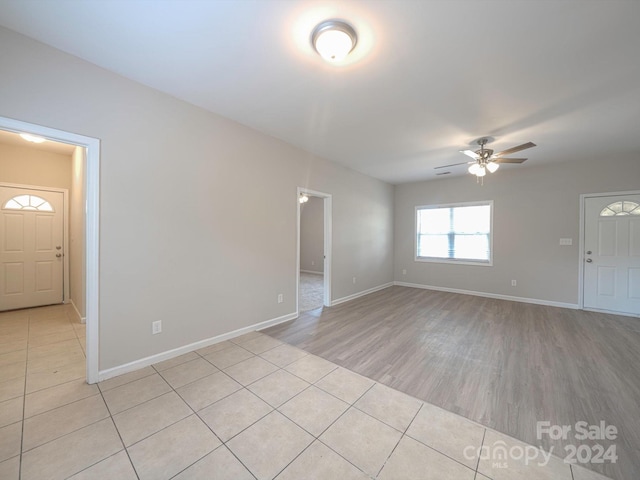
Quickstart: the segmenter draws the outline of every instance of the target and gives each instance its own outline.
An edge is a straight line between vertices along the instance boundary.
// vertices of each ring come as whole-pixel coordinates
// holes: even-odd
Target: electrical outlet
[[[353,284],[356,284],[356,278],[355,275],[352,279]]]
[[[403,269],[402,272],[403,275],[406,275],[407,271],[406,269]]]
[[[517,282],[516,280],[512,280],[511,282],[511,286],[513,287],[517,286]]]
[[[155,321],[153,322],[152,323],[152,334],[158,334],[162,332],[162,326],[161,321]]]
[[[277,301],[278,304],[283,303],[283,294],[278,294]]]

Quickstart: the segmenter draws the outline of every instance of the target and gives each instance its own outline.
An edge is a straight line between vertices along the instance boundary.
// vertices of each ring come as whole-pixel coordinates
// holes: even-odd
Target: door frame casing
[[[300,315],[299,306],[300,266],[301,207],[299,200],[301,194],[305,194],[323,199],[323,239],[324,259],[323,272],[324,291],[323,306],[331,306],[331,268],[332,246],[332,195],[330,194],[313,190],[303,187],[298,187],[296,196],[297,214],[297,239],[296,262],[296,316]]]
[[[69,248],[69,213],[70,209],[69,200],[69,190],[61,188],[9,183],[4,182],[0,182],[0,187],[23,189],[47,192],[55,192],[63,194],[63,269],[63,303],[66,304],[70,301],[70,291]]]
[[[86,294],[85,300],[86,312],[86,379],[89,384],[97,383],[99,379],[99,252],[100,160],[100,143],[99,139],[5,117],[0,116],[0,129],[16,133],[29,133],[55,141],[74,145],[85,148],[84,172],[85,216]]]
[[[584,311],[584,266],[585,244],[585,203],[588,198],[592,198],[613,196],[640,195],[640,190],[636,190],[632,191],[608,192],[599,193],[581,194],[580,199],[579,255],[578,308]],[[610,313],[628,316],[632,316],[634,315],[623,313],[617,313],[608,311],[604,313]],[[589,307],[589,311],[599,311]]]

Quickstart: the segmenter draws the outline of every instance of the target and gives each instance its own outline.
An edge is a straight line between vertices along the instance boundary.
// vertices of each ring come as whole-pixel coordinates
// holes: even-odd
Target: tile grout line
[[[375,478],[376,475],[372,476],[363,470],[341,454],[334,449],[329,445],[322,440],[320,438],[332,426],[349,411],[352,407],[355,408],[355,403],[361,399],[365,395],[374,387],[377,382],[374,382],[371,386],[364,391],[359,397],[355,399],[353,403],[348,403],[349,407],[332,422],[318,435],[317,440],[332,451],[359,470],[371,478]],[[315,388],[321,388],[320,386]],[[335,368],[332,372],[336,370]],[[360,411],[359,409],[356,410]]]
[[[23,407],[23,434],[21,440],[19,479],[22,474],[22,458],[24,445],[24,424],[28,419],[35,418],[39,416],[73,404],[91,398],[100,394],[107,411],[107,416],[69,432],[29,449],[31,451],[64,437],[72,434],[82,429],[103,421],[107,419],[111,419],[113,425],[119,435],[118,431],[114,424],[112,415],[99,387],[96,394],[62,404],[39,413],[28,418],[25,418],[26,408],[26,374],[25,377],[25,391]],[[68,381],[40,389],[30,393],[31,394],[40,392],[76,381],[79,379],[73,379]],[[74,475],[91,467],[102,461],[115,455],[121,451],[121,450],[101,460],[78,471],[73,473]],[[27,370],[28,368],[28,362],[29,348],[27,348]],[[66,339],[60,342],[56,342],[46,345],[51,345],[72,339]],[[67,314],[67,318],[73,329],[73,322],[69,319]],[[74,329],[78,343],[81,343]],[[86,360],[86,355],[83,349],[83,356]],[[124,450],[124,445],[120,436],[120,438]],[[29,333],[31,326],[29,320]],[[28,341],[27,347],[30,345]]]
[[[100,394],[109,414],[109,417],[113,426],[113,427],[118,435],[119,439],[132,467],[137,478],[140,480],[140,477],[136,468],[125,445],[120,432],[114,420],[113,415],[109,406],[101,390],[98,388]],[[86,468],[90,468],[92,465]],[[106,460],[103,459],[99,461]],[[100,462],[97,462],[95,465]]]
[[[432,450],[440,455],[444,456],[451,460],[468,469],[477,474],[477,469],[472,468],[447,454],[430,445],[426,444],[420,440],[413,437],[411,435],[405,434],[405,436],[419,443],[428,449]]]
[[[479,468],[481,457],[481,453],[482,453],[487,432],[487,428],[485,427],[481,444],[480,449],[478,452],[478,460],[477,458],[475,473],[476,471],[476,477],[479,473]]]
[[[22,476],[23,450],[24,440],[25,410],[26,408],[27,384],[27,379],[29,356],[29,342],[31,323],[31,314],[29,314],[27,322],[28,322],[27,331],[27,348],[25,362],[25,373],[24,384],[23,403],[21,435],[20,445],[19,460],[18,478],[20,479]]]
[[[120,385],[111,389],[107,390],[108,391],[114,390],[123,386],[148,377],[153,375],[158,374],[162,379],[171,389],[182,400],[192,412],[192,414],[194,414],[204,422],[206,426],[206,421],[205,423],[198,413],[199,411],[204,409],[222,400],[235,393],[236,393],[242,389],[245,389],[253,395],[255,395],[256,394],[252,392],[245,386],[241,384],[241,389],[236,390],[236,391],[229,394],[213,403],[208,405],[197,411],[195,411],[173,386],[166,381],[162,376],[160,371],[159,371],[152,365],[151,364],[151,368],[156,372],[139,379],[137,379],[122,385]],[[128,408],[114,415],[118,415],[122,413],[130,410],[144,404],[156,399],[171,392],[165,392],[138,404]],[[128,447],[124,446],[125,449],[126,449],[138,443],[163,430],[164,430],[170,426],[174,425],[180,421],[185,419],[184,418],[179,420],[178,420],[147,436],[137,441],[133,444]],[[234,379],[222,370],[218,370],[218,371],[189,383],[189,384],[182,385],[177,388],[181,388],[183,387],[191,384],[208,377],[214,375],[218,373],[223,373],[229,378],[237,383],[239,383]],[[104,400],[111,417],[113,418],[114,414],[112,414],[110,408],[109,408],[107,403],[103,395],[103,400]],[[260,380],[265,377],[262,377],[247,385],[247,386],[252,384]],[[272,410],[269,413],[273,412],[276,409],[267,403]],[[189,362],[188,360],[177,365],[176,366],[184,365],[184,364]],[[219,438],[216,434],[212,431],[213,434],[218,438]],[[251,353],[255,357],[259,355]],[[260,398],[260,397],[256,396],[258,398],[262,401],[265,401],[261,399]],[[224,442],[220,439],[223,445],[224,444],[226,443]],[[275,366],[279,369],[281,369],[282,368]],[[209,428],[207,424],[207,426],[211,431],[210,426]],[[191,415],[188,415],[186,418]],[[264,418],[264,416],[260,418]],[[116,425],[116,429],[117,431],[117,427]],[[242,430],[246,430],[246,428]],[[233,436],[237,436],[237,434]],[[268,376],[269,374],[265,375]],[[267,413],[265,416],[268,415]],[[238,434],[241,433],[240,431]],[[123,444],[124,445],[124,442],[122,442]],[[99,392],[102,393],[102,391]],[[270,372],[273,373],[275,372]],[[98,422],[93,422],[96,423]]]
[[[402,435],[401,439],[406,436],[414,440],[428,448],[438,453],[475,472],[475,473],[479,473],[477,470],[479,466],[480,459],[479,457],[475,471],[474,469],[441,451],[419,440],[414,438],[406,433],[424,404],[427,404],[439,408],[438,406],[412,396],[394,388],[386,385],[377,380],[372,379],[353,371],[334,362],[318,355],[309,352],[309,355],[313,355],[326,361],[337,365],[337,368],[342,368],[356,375],[360,376],[375,383],[366,391],[355,401],[349,406],[354,408],[372,418],[396,430],[396,431],[400,431],[398,429],[362,410],[355,405],[360,399],[372,388],[377,384],[382,386],[393,390],[416,400],[420,402],[421,406],[414,416],[408,427]],[[488,429],[489,428],[463,416],[453,412],[449,412],[484,429],[483,436],[483,441],[484,443],[484,438]],[[300,347],[291,345],[285,342],[284,343],[299,349],[305,350]],[[317,387],[316,384],[319,380],[313,384],[313,385],[322,390],[321,387]],[[332,371],[325,375],[326,376],[337,369],[332,370]],[[328,427],[323,432],[327,430],[337,419]],[[376,476],[380,474],[382,470],[380,470]],[[346,413],[347,409],[339,418]],[[325,393],[332,394],[323,390]],[[326,445],[327,447],[331,448],[330,446]],[[388,461],[389,456],[385,462]],[[394,447],[394,451],[397,446]],[[484,444],[482,442],[481,446]],[[338,397],[334,397],[340,399]]]
[[[380,475],[382,471],[402,440],[406,436],[411,439],[406,433],[424,406],[424,402],[421,402],[420,406],[405,429],[402,433],[396,444],[383,463],[381,467],[378,471],[375,476],[376,478]],[[386,424],[392,428],[391,425]],[[365,413],[367,412],[362,412]],[[376,417],[371,417],[374,418]]]
[[[299,395],[304,391],[313,386],[328,394],[332,395],[315,385],[320,381],[333,372],[336,371],[339,366],[337,366],[314,383],[310,383],[310,385],[302,391],[292,397],[274,410],[281,414],[295,425],[313,437],[313,440],[281,470],[276,474],[275,478],[285,470],[300,456],[317,441],[332,451],[344,460],[369,477],[374,478],[347,459],[324,442],[320,438],[325,432],[343,416],[344,416],[349,409],[372,388],[375,384],[371,386],[351,404],[348,403],[341,399],[339,399],[349,406],[317,436],[307,430],[288,417],[278,409]]]
[[[108,416],[95,421],[73,430],[35,446],[27,450],[22,450],[26,453],[49,443],[63,437],[76,432],[88,426],[92,425],[108,418],[109,414]],[[98,396],[98,392],[96,394],[76,400],[72,401],[68,403],[54,408],[33,416],[24,419],[24,421],[33,419],[39,416],[43,415],[48,414],[58,409],[63,408],[82,401]]]
[[[208,360],[201,355],[201,354],[194,350],[194,352],[198,355],[204,360],[208,362],[215,367],[218,368],[218,372],[213,373],[190,383],[195,383],[195,382],[211,376],[217,373],[222,373],[229,378],[240,385],[241,388],[227,395],[204,407],[197,411],[193,409],[193,408],[170,383],[169,386],[191,411],[209,430],[220,442],[220,445],[219,445],[211,451],[199,458],[171,477],[174,478],[200,461],[217,450],[222,447],[226,448],[247,471],[254,479],[258,479],[251,471],[248,466],[244,464],[240,458],[227,446],[227,442],[238,436],[241,433],[270,414],[276,410],[273,408],[267,413],[245,428],[226,441],[226,442],[216,434],[206,421],[200,416],[199,412],[222,400],[229,397],[234,394],[242,390],[246,390],[260,400],[264,402],[263,400],[250,390],[247,387],[236,380],[223,370],[219,369],[218,367]],[[153,433],[153,435],[167,428],[172,425],[174,425],[180,421],[184,420],[184,418],[173,423],[163,428],[157,432]],[[259,355],[254,353],[247,350],[250,353],[255,357]],[[175,366],[183,365],[189,362],[184,362]],[[253,383],[265,377],[262,377],[251,383]],[[189,384],[182,385],[178,388],[181,388]],[[227,368],[238,364],[229,365]],[[241,360],[241,361],[237,363],[242,363],[245,360]],[[144,438],[148,438],[152,435],[150,435]],[[235,342],[234,345],[239,346]],[[270,407],[272,406],[265,402]],[[152,366],[155,369],[156,368]]]
[[[127,453],[125,448],[123,448],[123,449],[116,452],[84,468],[74,473],[68,477],[67,478],[71,478],[81,473],[86,471],[102,462],[107,460],[123,452]],[[137,479],[140,480],[138,475],[134,467],[134,475],[135,473]]]
[[[377,477],[381,472],[383,467],[384,467],[402,439],[406,436],[437,453],[446,457],[457,463],[462,466],[467,468],[477,474],[477,467],[475,470],[467,465],[466,465],[433,447],[424,443],[419,440],[414,438],[406,433],[413,422],[422,408],[426,404],[433,405],[424,401],[388,386],[381,383],[380,382],[359,374],[339,365],[332,362],[314,354],[309,353],[309,355],[314,355],[328,362],[333,363],[338,367],[332,370],[314,383],[312,385],[339,400],[345,401],[326,391],[320,387],[316,385],[320,381],[331,373],[335,371],[339,368],[343,368],[343,369],[356,375],[360,376],[373,382],[373,384],[359,397],[351,404],[347,404],[350,406],[327,427],[323,431],[316,439],[322,443],[344,459],[353,465],[354,464],[342,456],[339,452],[335,452],[330,446],[321,441],[319,437],[331,427],[340,418],[352,407],[371,418],[403,434],[402,435],[387,458],[383,464],[381,468],[374,477]],[[356,406],[356,403],[374,387],[375,385],[379,385],[393,390],[414,399],[420,403],[420,407],[411,420],[405,430],[402,432],[396,428],[382,420],[375,417],[367,412],[362,410]],[[487,427],[477,424],[479,426],[483,428],[483,442],[486,431]],[[459,415],[454,414],[466,420],[468,420],[475,424],[477,423],[473,421]],[[293,397],[285,402],[285,404],[297,396],[303,392],[300,392]],[[285,415],[281,412],[286,418],[287,418],[295,423],[296,422]],[[298,346],[293,348],[299,348]],[[311,432],[307,432],[312,435]],[[303,427],[302,428],[306,431]],[[479,464],[479,458],[478,461]]]
[[[28,314],[27,321],[27,343],[26,347],[25,370],[23,393],[22,418],[21,419],[21,434],[19,452],[19,459],[18,478],[21,478],[23,465],[24,443],[24,432],[26,420],[25,416],[26,410],[27,385],[29,361],[30,344],[31,332],[32,314]],[[51,344],[59,343],[61,342],[54,342]]]
[[[201,409],[196,412],[174,387],[170,385],[170,386],[176,394],[185,404],[192,412],[192,415],[194,415],[201,421],[221,443],[218,447],[215,448],[210,452],[199,458],[192,463],[188,465],[183,469],[170,478],[175,478],[175,477],[194,465],[210,454],[222,447],[226,448],[243,466],[250,474],[256,478],[246,465],[238,458],[232,450],[228,448],[226,444],[213,430],[204,419],[197,413],[205,409],[204,408],[208,408],[208,406]],[[237,390],[231,394],[224,397],[225,398],[241,390],[247,388],[241,384],[241,389]],[[266,415],[261,417],[258,421],[265,417]],[[212,405],[218,402],[213,402]],[[224,373],[221,369],[220,372]],[[231,378],[228,374],[227,377]],[[188,418],[190,415],[184,418]],[[157,431],[153,434],[158,433]],[[182,419],[178,421],[185,420]],[[164,430],[164,428],[161,430],[160,431]]]
[[[191,407],[186,401],[180,394],[177,390],[173,389],[180,397],[191,409],[194,413],[209,429],[222,443],[221,446],[224,446],[247,470],[250,474],[256,478],[254,474],[237,456],[227,445],[228,442],[232,440],[245,431],[266,417],[274,412],[276,412],[286,418],[299,428],[310,435],[314,440],[289,462],[283,469],[278,472],[276,476],[280,474],[296,459],[313,444],[315,440],[320,441],[319,438],[309,432],[292,420],[282,413],[279,409],[280,407],[299,395],[304,391],[311,387],[311,386],[315,386],[314,383],[309,382],[301,377],[299,377],[292,373],[287,371],[285,368],[275,364],[264,358],[260,356],[269,351],[279,347],[287,343],[283,343],[271,348],[264,351],[259,354],[254,353],[248,350],[246,350],[254,356],[227,367],[225,368],[229,368],[252,358],[258,357],[264,360],[273,365],[278,369],[265,375],[257,379],[246,385],[240,384],[242,388],[228,395],[197,411],[194,411]],[[253,422],[241,430],[225,441],[222,440],[212,429],[207,423],[199,414],[199,412],[232,395],[238,392],[243,389],[250,393],[270,407],[271,409],[270,411]],[[279,371],[284,371],[308,383],[308,386],[300,392],[288,399],[280,405],[278,407],[274,407],[252,391],[248,387],[274,373]],[[334,368],[319,378],[316,382],[318,382],[339,368],[337,365],[336,368]],[[188,466],[184,469],[182,471],[186,470],[199,461],[205,457],[202,457],[192,464]],[[233,379],[228,373],[223,370],[219,370],[230,378],[238,383],[237,380]],[[308,354],[301,358],[292,362],[288,363],[285,367],[292,364],[301,359],[305,357],[310,354]],[[348,409],[348,408],[337,418],[332,424],[345,413]],[[334,452],[346,461],[350,463],[349,461],[336,452]],[[372,385],[367,391],[374,386]],[[233,341],[234,345],[241,346],[234,343]],[[213,452],[209,452],[206,456]],[[187,363],[186,361],[181,364]],[[327,448],[331,448],[328,445]],[[197,351],[195,352],[200,355]],[[361,396],[364,395],[365,391]],[[325,429],[321,434],[324,433]],[[329,393],[328,391],[324,393]],[[338,399],[342,401],[344,400]],[[216,448],[214,451],[218,449]],[[360,470],[357,466],[358,470]],[[208,362],[211,363],[213,362]],[[205,378],[207,377],[202,377]],[[315,387],[318,388],[320,387]]]
[[[101,392],[107,392],[134,382],[148,377],[157,373],[159,373],[158,372],[154,370],[153,372],[143,376],[139,378],[134,379],[121,384],[114,387],[108,388],[107,390],[103,390],[100,386],[100,383],[106,382],[114,378],[120,378],[117,376],[118,377],[113,377],[102,382],[98,382],[94,384],[98,386],[98,387]],[[147,367],[142,368],[144,369],[137,370],[123,375],[128,375],[132,373],[140,372],[145,369],[143,368],[149,368]]]
[[[281,414],[287,418],[286,415],[282,414],[278,409],[289,401],[297,396],[303,392],[301,391],[302,392],[300,392],[289,399],[279,406],[274,408],[270,405],[269,406],[273,409],[268,413],[264,415],[264,416],[257,420],[249,426],[242,430],[243,431],[250,427],[252,425],[256,423],[261,420],[265,416],[273,412],[273,411],[277,411]],[[371,389],[378,383],[376,382],[374,382],[366,391],[351,404],[346,403],[351,407],[352,406],[353,406],[357,409],[360,411],[357,407],[355,407],[355,403]],[[258,379],[256,380],[250,384],[249,384],[246,386],[242,386],[242,388],[247,390],[254,395],[256,395],[247,388],[250,385],[260,380],[261,379]],[[154,434],[167,428],[172,425],[173,425],[179,421],[180,421],[179,419],[178,421],[166,426],[162,429],[157,432],[155,432],[152,434],[146,437],[145,438],[145,439]],[[186,402],[182,397],[177,390],[170,385],[169,386],[182,400]],[[206,424],[206,422],[204,422],[198,413],[199,412],[197,412],[191,408],[191,406],[187,404],[190,410],[195,414]],[[333,370],[322,377],[318,380],[315,382],[317,383],[332,372],[336,370],[337,369],[333,369]],[[315,439],[319,439],[318,437],[323,434],[326,429],[321,433],[321,434],[316,437],[315,435],[311,434],[311,432],[307,432]],[[379,421],[381,421],[376,418],[370,415],[365,412],[361,412],[374,419]],[[304,391],[311,387],[311,386],[316,386],[314,384],[309,384],[303,391]],[[158,396],[158,397],[154,397],[154,399],[159,397],[159,396],[165,395],[171,392],[165,392],[165,393]],[[301,427],[296,423],[289,419],[290,420],[297,426],[301,428],[305,431],[304,428]],[[146,401],[138,405],[141,405],[148,402],[152,400],[153,399],[150,399]],[[238,432],[235,436],[226,441],[228,441],[230,440],[241,433],[242,432]],[[107,408],[109,412],[112,419],[113,419],[113,416],[107,406]],[[285,370],[281,367],[278,367],[278,370],[275,371],[281,370]],[[340,415],[332,424],[339,419],[342,415]],[[414,417],[410,423],[409,425],[411,425],[411,424],[415,418],[415,414]],[[302,452],[299,452],[301,453],[292,460],[292,461],[299,456]],[[226,447],[226,442],[222,442],[222,445],[223,443]],[[194,462],[195,464],[196,462],[201,460],[201,458]],[[69,404],[65,404],[68,405],[76,402],[70,402]],[[345,414],[348,409],[349,408],[342,413]],[[138,443],[144,439],[142,439],[135,443]],[[325,444],[328,448],[332,448],[327,445]],[[125,451],[128,447],[124,447]],[[103,419],[99,420],[97,421],[100,421],[105,420]],[[210,452],[206,455],[208,455],[213,452]],[[406,430],[405,428],[405,433],[408,428],[408,426]],[[343,458],[340,454],[336,452],[339,455]],[[328,392],[324,392],[328,394],[330,393]],[[342,401],[344,400],[340,399],[338,400]],[[347,459],[344,459],[350,463]],[[98,422],[94,422],[91,424],[96,423]],[[317,387],[317,385],[316,388],[320,388],[321,387]],[[213,432],[215,436],[215,432],[211,431]],[[236,393],[238,390],[237,391],[232,393]],[[120,436],[121,440],[122,441],[122,438]],[[144,377],[142,378],[146,378],[148,377]],[[323,392],[325,391],[321,389]],[[104,402],[104,398],[103,396],[103,400]],[[324,442],[320,442],[324,444]],[[128,456],[128,452],[127,450],[127,454]],[[203,409],[206,408],[205,406]],[[101,461],[104,460],[103,458]],[[227,374],[224,372],[223,372],[223,373]],[[124,443],[124,442],[121,443],[125,444]],[[311,445],[310,443],[309,447]],[[231,453],[233,453],[232,450]],[[291,362],[294,363],[296,362]],[[276,372],[271,372],[274,373]],[[202,377],[205,378],[207,377]],[[263,378],[265,377],[260,377]],[[259,398],[261,397],[256,397]],[[106,405],[106,400],[105,403]],[[420,402],[423,403],[425,402]],[[133,408],[135,407],[130,407]],[[116,429],[117,431],[117,426]],[[328,426],[327,429],[329,428]],[[393,428],[395,427],[390,427]],[[215,450],[218,448],[214,449]],[[242,462],[241,463],[244,465]],[[188,468],[190,467],[185,467]],[[117,386],[116,388],[118,388]],[[224,398],[226,398],[225,396]],[[337,398],[336,396],[335,398]],[[222,400],[221,398],[220,400]],[[215,401],[214,403],[216,403]],[[121,413],[120,411],[119,413]],[[180,419],[182,420],[184,419]],[[382,423],[384,423],[383,421]],[[71,431],[70,433],[72,433]],[[313,443],[312,441],[311,443]],[[133,445],[135,445],[134,443]],[[441,453],[440,451],[439,453]],[[202,458],[204,458],[203,456]],[[98,461],[97,463],[99,463]],[[89,468],[88,466],[87,468]],[[422,406],[421,407],[422,409]],[[417,416],[417,413],[416,414]],[[209,428],[210,430],[210,427]],[[119,434],[119,431],[118,432]],[[217,438],[217,435],[216,436]],[[308,449],[308,446],[307,447]],[[306,448],[305,449],[306,451]],[[394,449],[395,451],[395,448]],[[235,454],[234,455],[235,457]],[[385,462],[386,464],[386,461]],[[133,465],[133,462],[132,463]],[[246,465],[245,466],[246,468]]]

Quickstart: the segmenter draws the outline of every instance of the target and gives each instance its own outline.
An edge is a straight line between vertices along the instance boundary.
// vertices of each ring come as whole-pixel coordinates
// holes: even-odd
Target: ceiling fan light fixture
[[[323,59],[329,62],[338,62],[345,59],[348,54],[354,49],[357,43],[357,35],[352,26],[341,20],[334,19],[325,21],[316,26],[312,33],[311,40],[313,46]]]
[[[493,149],[485,148],[488,143],[494,139],[491,137],[482,137],[474,142],[480,146],[479,150],[474,151],[467,149],[459,152],[474,159],[471,161],[433,167],[436,169],[448,168],[460,165],[468,165],[468,172],[476,176],[479,184],[482,184],[482,177],[486,176],[487,172],[491,173],[495,173],[499,168],[502,163],[515,164],[520,164],[527,160],[526,158],[514,158],[505,156],[536,146],[533,142],[528,142],[496,153]],[[441,172],[436,175],[442,175]]]

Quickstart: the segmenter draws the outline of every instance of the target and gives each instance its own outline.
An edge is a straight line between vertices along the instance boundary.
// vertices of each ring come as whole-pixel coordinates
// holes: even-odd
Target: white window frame
[[[465,202],[445,204],[429,205],[421,205],[415,207],[414,216],[414,227],[413,231],[414,239],[414,262],[439,263],[461,265],[488,266],[493,266],[493,233],[494,229],[493,224],[493,218],[494,204],[493,200],[488,200],[484,201]],[[418,256],[418,211],[425,209],[450,208],[454,207],[466,207],[470,206],[490,206],[490,221],[489,244],[489,261],[481,260],[459,259],[432,257],[422,257]]]

